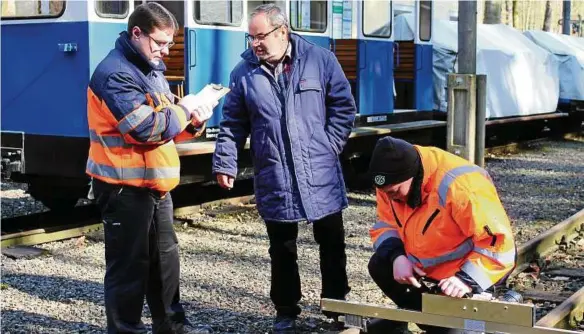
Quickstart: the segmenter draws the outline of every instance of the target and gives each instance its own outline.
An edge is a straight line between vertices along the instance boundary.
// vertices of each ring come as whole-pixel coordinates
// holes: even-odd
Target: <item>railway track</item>
[[[551,139],[571,139],[579,137],[583,135],[584,127],[580,131],[563,133],[564,134],[554,134],[543,132],[533,138],[521,140],[515,140],[507,141],[504,143],[499,143],[495,140],[488,142],[485,148],[485,154],[497,155],[510,154],[514,154],[522,150],[544,142]]]
[[[513,288],[522,294],[524,300],[536,305],[558,303],[559,305],[545,313],[534,311],[525,305],[504,304],[504,311],[496,303],[480,301],[473,299],[455,299],[432,295],[426,296],[428,304],[423,303],[422,312],[404,310],[399,308],[325,299],[320,302],[323,309],[346,314],[345,320],[357,327],[361,327],[364,318],[379,318],[447,327],[464,328],[471,324],[480,325],[479,332],[514,333],[577,333],[583,330],[584,294],[584,266],[573,268],[563,268],[557,264],[550,266],[548,262],[550,256],[556,256],[564,252],[571,251],[583,261],[584,239],[584,209],[553,227],[518,247],[517,266],[507,283],[512,281],[522,274],[552,277],[562,277],[562,281],[569,281],[579,287],[575,293],[559,293],[536,290],[526,291]],[[350,328],[340,332],[340,334],[351,334],[362,333],[356,328]],[[468,309],[474,309],[475,314],[464,313]],[[567,278],[558,275],[571,276]],[[493,318],[494,313],[499,316]]]
[[[525,243],[518,248],[517,266],[510,278],[509,282],[518,281],[521,274],[528,278],[528,283],[535,283],[541,287],[538,289],[521,291],[525,300],[529,300],[539,306],[558,305],[545,314],[539,314],[536,326],[551,328],[576,329],[584,330],[580,325],[584,317],[584,267],[580,265],[584,260],[584,208],[579,212]],[[570,295],[564,291],[557,291],[558,287],[564,290],[570,290],[570,287],[577,287],[577,291]],[[556,285],[555,291],[545,291],[546,283]]]
[[[99,213],[96,207],[92,204],[78,207],[65,215],[51,211],[2,219],[1,248],[19,246],[31,246],[78,237],[101,229],[102,225],[99,218]],[[175,220],[182,221],[182,217],[210,208],[227,205],[246,204],[253,200],[253,190],[251,180],[239,181],[233,191],[226,191],[213,187],[204,186],[179,188],[178,192],[172,195],[179,198],[175,202]]]

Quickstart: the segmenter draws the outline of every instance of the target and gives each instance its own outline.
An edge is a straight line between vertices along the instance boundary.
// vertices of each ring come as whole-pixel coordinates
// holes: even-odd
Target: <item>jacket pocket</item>
[[[429,218],[425,224],[422,230],[422,235],[424,235],[427,230],[438,214],[439,214],[440,210],[438,209],[437,208]]]
[[[326,122],[326,110],[323,92],[323,88],[318,78],[303,78],[298,83],[295,93],[295,113],[305,121],[310,128],[323,128]]]
[[[322,91],[321,85],[319,80],[315,78],[305,78],[300,80],[298,86],[298,91],[300,92],[313,91],[318,91],[318,92]]]

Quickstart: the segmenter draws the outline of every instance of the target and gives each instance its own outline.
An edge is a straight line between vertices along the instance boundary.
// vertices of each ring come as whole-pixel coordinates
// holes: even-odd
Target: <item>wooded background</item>
[[[561,33],[562,29],[561,25],[558,21],[562,18],[563,4],[563,0],[484,0],[477,3],[478,11],[477,22],[488,24],[501,23],[510,25],[522,31],[529,30],[543,30],[557,33]],[[458,1],[447,0],[443,1],[437,0],[434,5],[436,6],[437,18],[442,19],[450,19],[452,15],[456,16],[458,8]],[[571,20],[575,21],[580,20],[584,20],[584,0],[571,0]],[[572,35],[578,35],[578,31],[574,31],[574,27],[572,27]]]

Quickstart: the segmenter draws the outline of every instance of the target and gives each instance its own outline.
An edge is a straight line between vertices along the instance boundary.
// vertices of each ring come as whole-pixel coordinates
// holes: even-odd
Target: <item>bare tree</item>
[[[512,25],[512,15],[511,17],[512,11],[512,5],[511,0],[505,0],[505,23],[508,25]]]
[[[497,1],[489,0],[485,0],[485,4],[484,17],[483,22],[486,24],[496,24],[501,23],[501,2]]]
[[[518,28],[519,24],[519,14],[518,1],[516,0],[512,0],[512,17],[513,27]]]
[[[547,0],[545,4],[545,12],[543,26],[543,30],[546,31],[550,31],[551,27],[552,9],[550,0]]]

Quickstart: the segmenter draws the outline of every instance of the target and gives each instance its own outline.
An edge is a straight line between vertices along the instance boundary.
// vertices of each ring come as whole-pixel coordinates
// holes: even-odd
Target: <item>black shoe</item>
[[[213,329],[209,326],[205,325],[192,325],[190,322],[186,321],[185,323],[181,324],[175,324],[174,329],[174,333],[179,334],[212,334],[214,333]]]
[[[273,325],[272,332],[274,334],[295,334],[296,332],[296,318],[291,317],[287,316],[277,316],[275,320]]]

